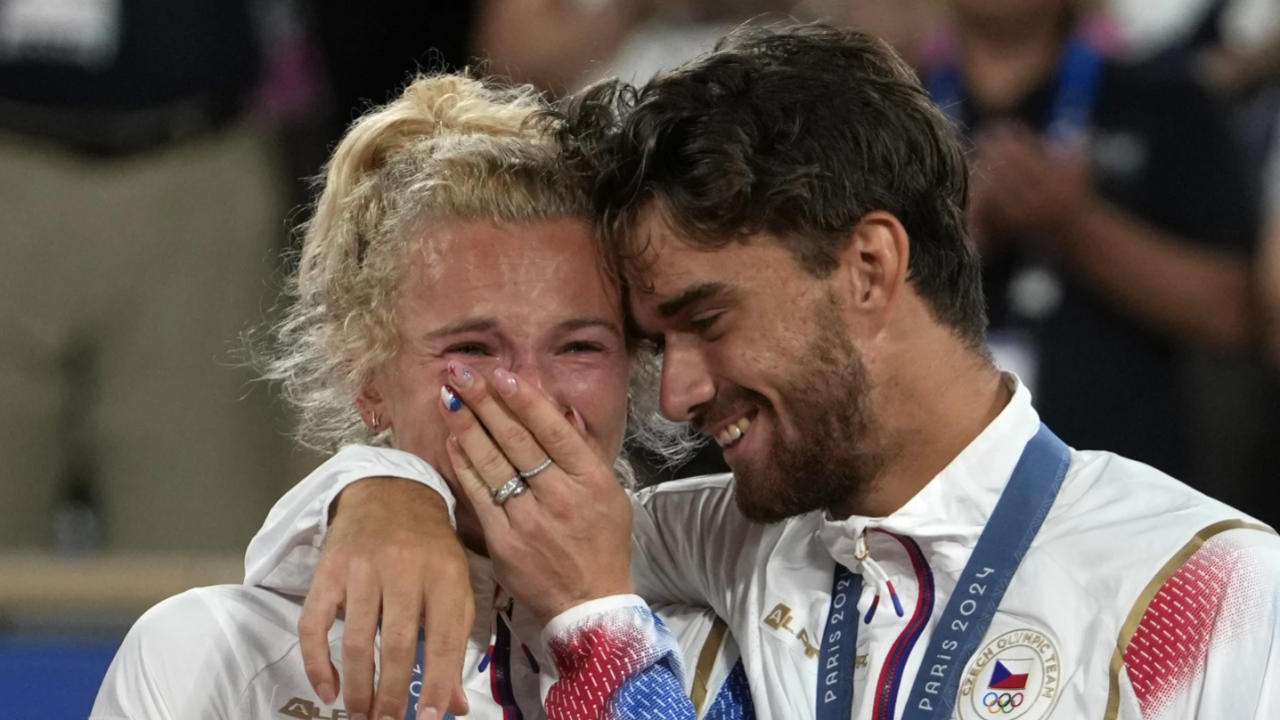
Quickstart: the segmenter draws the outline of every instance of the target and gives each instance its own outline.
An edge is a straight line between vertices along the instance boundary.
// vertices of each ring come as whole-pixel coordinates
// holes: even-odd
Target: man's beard
[[[785,404],[797,437],[785,437],[775,407],[772,443],[765,456],[749,467],[735,468],[735,497],[742,514],[756,522],[774,522],[803,513],[847,505],[865,492],[883,465],[883,458],[875,451],[874,422],[870,406],[868,373],[841,320],[833,298],[818,307],[816,330],[789,376],[779,388],[779,399]],[[756,393],[745,390],[765,412],[769,402]]]

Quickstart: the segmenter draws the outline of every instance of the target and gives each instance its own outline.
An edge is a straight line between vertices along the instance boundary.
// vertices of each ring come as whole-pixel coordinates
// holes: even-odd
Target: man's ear
[[[366,380],[356,397],[356,405],[367,427],[375,433],[381,432],[389,427],[391,423],[386,401],[379,387],[380,383],[379,378],[376,374]]]
[[[906,283],[910,247],[907,232],[895,215],[884,211],[873,211],[863,217],[851,233],[850,243],[841,254],[839,272],[844,285],[847,309],[877,329],[884,325],[895,306]]]

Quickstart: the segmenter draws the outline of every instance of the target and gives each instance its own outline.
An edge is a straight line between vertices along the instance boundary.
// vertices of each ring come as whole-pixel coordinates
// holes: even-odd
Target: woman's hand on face
[[[580,414],[570,409],[578,427],[539,388],[500,368],[487,380],[457,362],[450,363],[450,387],[442,389],[441,411],[451,434],[447,450],[459,484],[468,495],[484,529],[487,547],[500,582],[544,624],[568,608],[595,598],[632,592],[630,573],[631,504],[607,460],[603,460],[587,435]],[[498,505],[492,492],[524,474],[525,491]]]
[[[466,555],[449,521],[447,506],[437,493],[413,481],[396,478],[370,478],[356,482],[342,492],[298,626],[299,638],[307,677],[325,705],[334,702],[341,687],[348,714],[377,718],[405,718],[420,626],[426,630],[420,708],[435,708],[440,718],[445,710],[464,715],[468,708],[461,681],[466,645],[475,613]],[[328,632],[340,610],[345,610],[343,641],[344,682],[340,682],[329,654]],[[374,688],[374,640],[381,619],[381,675]]]

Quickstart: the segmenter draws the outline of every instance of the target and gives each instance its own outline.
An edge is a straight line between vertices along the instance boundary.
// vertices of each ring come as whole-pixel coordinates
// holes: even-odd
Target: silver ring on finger
[[[518,471],[520,478],[527,480],[532,478],[543,472],[552,466],[554,461],[548,456],[544,461],[532,469],[527,471]]]
[[[525,492],[527,488],[520,476],[516,474],[502,486],[492,492],[494,503],[500,506],[504,505],[508,500]]]

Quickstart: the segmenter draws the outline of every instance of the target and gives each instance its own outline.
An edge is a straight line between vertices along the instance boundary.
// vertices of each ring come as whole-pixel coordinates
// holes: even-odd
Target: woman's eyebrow
[[[437,339],[465,332],[489,331],[495,329],[498,325],[497,319],[489,317],[467,318],[436,329],[424,334],[424,339]]]
[[[618,339],[622,339],[622,331],[618,322],[595,317],[582,317],[578,318],[572,318],[559,323],[558,328],[565,331],[572,331],[587,328],[599,328],[607,331]]]

